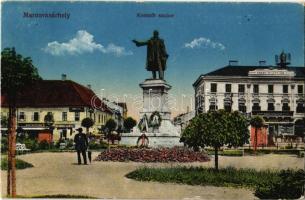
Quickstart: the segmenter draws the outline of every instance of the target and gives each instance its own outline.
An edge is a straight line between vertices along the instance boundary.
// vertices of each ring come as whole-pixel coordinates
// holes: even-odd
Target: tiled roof
[[[223,67],[208,73],[200,75],[193,85],[193,86],[197,85],[203,75],[204,77],[223,76],[228,76],[228,77],[232,76],[243,77],[247,77],[250,70],[251,71],[252,71],[256,69],[275,69],[278,67],[276,66],[239,66],[230,65]],[[305,67],[290,67],[284,68],[290,71],[294,71],[295,73],[295,77],[298,78],[304,78],[305,80]],[[282,68],[281,68],[279,69],[284,69]]]
[[[67,80],[64,81],[60,80],[43,80],[33,83],[35,84],[30,85],[24,89],[17,100],[17,106],[20,107],[74,107],[92,107],[91,102],[94,98],[95,108],[102,108],[106,111],[111,112],[102,102],[95,94],[92,90],[88,88],[73,81]],[[1,96],[1,106],[8,106],[7,100],[5,96]]]
[[[208,74],[203,74],[203,76],[248,76],[248,72],[257,69],[264,69],[277,68],[273,66],[233,66],[229,65],[211,72],[207,73]],[[294,71],[296,75],[296,77],[305,77],[305,68],[303,67],[288,67],[284,69],[286,69],[290,71]]]

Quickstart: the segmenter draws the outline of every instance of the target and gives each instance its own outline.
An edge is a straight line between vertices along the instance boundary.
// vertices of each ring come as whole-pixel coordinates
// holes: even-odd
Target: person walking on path
[[[87,165],[87,160],[86,151],[88,147],[88,139],[86,135],[82,132],[83,130],[82,128],[78,128],[77,131],[80,132],[76,134],[74,138],[75,148],[77,152],[78,163],[80,166],[81,162],[81,155],[79,154],[82,154],[83,160],[85,165]]]

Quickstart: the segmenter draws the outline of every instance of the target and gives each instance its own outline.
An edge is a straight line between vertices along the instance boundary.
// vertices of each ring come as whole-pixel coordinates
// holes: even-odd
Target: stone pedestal
[[[183,145],[179,143],[180,135],[179,128],[175,127],[171,121],[171,112],[169,106],[168,97],[168,93],[171,87],[165,80],[155,79],[147,79],[143,82],[139,84],[143,91],[143,108],[140,112],[140,120],[146,115],[149,121],[151,115],[155,112],[159,113],[161,118],[161,122],[159,128],[155,128],[148,126],[146,134],[151,141],[149,146],[154,147],[162,146],[163,147],[169,147]],[[142,134],[137,125],[134,129],[132,133],[123,133],[121,144],[135,145],[138,137]]]

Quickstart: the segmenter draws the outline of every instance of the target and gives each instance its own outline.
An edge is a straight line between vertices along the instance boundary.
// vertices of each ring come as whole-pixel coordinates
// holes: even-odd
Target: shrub
[[[2,136],[1,141],[1,152],[3,153],[7,152],[8,148],[8,141],[7,137]]]
[[[20,159],[16,159],[16,168],[19,169],[23,169],[33,167],[33,165],[32,164],[27,162]],[[1,160],[1,170],[7,170],[8,165],[7,158],[7,157],[3,158]]]
[[[222,168],[218,171],[212,168],[196,167],[177,167],[173,168],[142,168],[127,174],[127,178],[132,178],[136,180],[144,181],[148,181],[169,182],[186,184],[191,185],[202,185],[225,186],[241,187],[253,188],[260,183],[264,184],[266,182],[270,180],[275,181],[278,177],[278,172],[274,171],[267,170],[263,171],[256,171],[253,169],[236,169],[231,167],[227,168]]]
[[[279,175],[280,178],[274,181],[270,180],[264,183],[265,184],[260,183],[257,187],[255,193],[256,196],[262,199],[295,199],[300,198],[303,192],[303,186],[305,182],[305,174],[304,170],[293,171],[291,170],[282,170]]]
[[[36,139],[26,139],[25,138],[24,143],[26,146],[26,148],[30,149],[32,151],[37,151],[39,149],[39,145]]]
[[[38,147],[41,151],[42,150],[50,149],[50,145],[46,140],[42,140],[44,141],[39,142]]]

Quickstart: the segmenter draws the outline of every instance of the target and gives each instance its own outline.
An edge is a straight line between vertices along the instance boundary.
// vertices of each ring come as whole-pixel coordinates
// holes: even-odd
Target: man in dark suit
[[[86,151],[88,147],[88,140],[86,135],[82,132],[82,128],[78,128],[77,130],[79,133],[75,135],[74,140],[75,146],[76,152],[77,150],[78,163],[80,166],[81,162],[81,157],[80,155],[81,153],[84,161],[85,166],[87,163]]]

